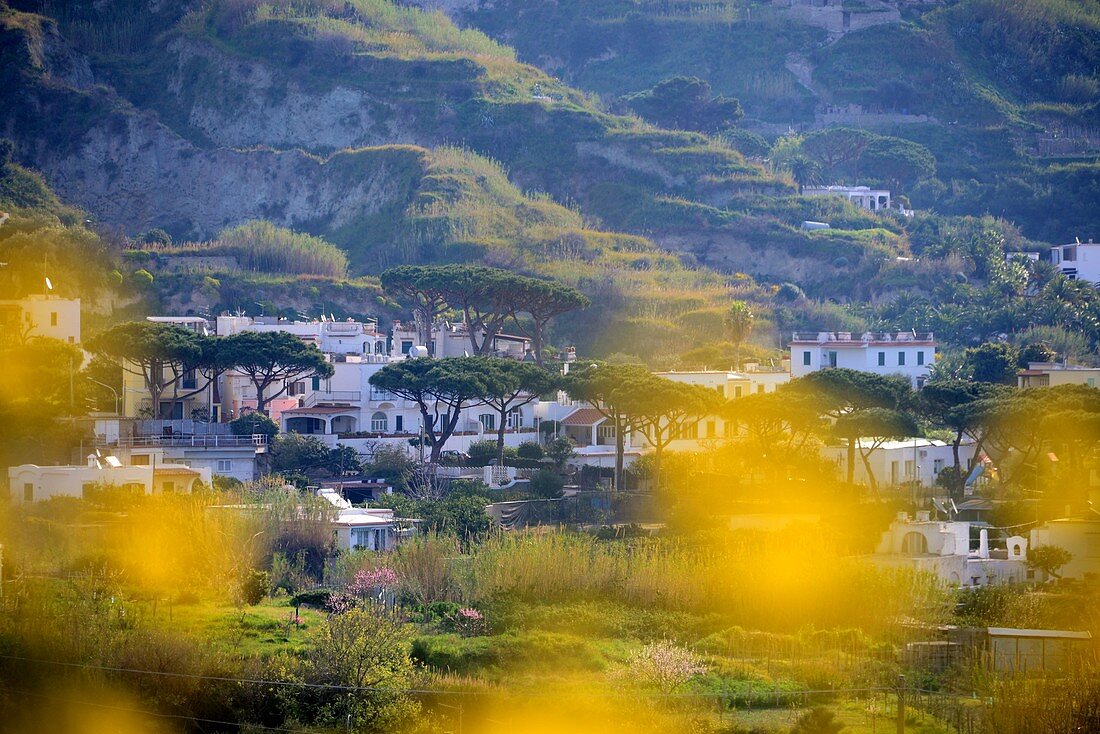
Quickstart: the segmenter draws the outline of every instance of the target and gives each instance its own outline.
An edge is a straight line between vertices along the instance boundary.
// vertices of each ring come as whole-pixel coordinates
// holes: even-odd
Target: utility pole
[[[897,689],[897,709],[896,730],[897,734],[905,734],[905,722],[906,718],[905,709],[905,675],[899,675]]]

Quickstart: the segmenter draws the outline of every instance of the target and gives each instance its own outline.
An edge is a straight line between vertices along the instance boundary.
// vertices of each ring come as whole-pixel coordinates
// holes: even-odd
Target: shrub
[[[561,475],[551,470],[545,469],[540,469],[530,478],[530,488],[533,495],[540,498],[557,498],[562,496],[565,482]]]
[[[279,427],[270,417],[258,412],[254,412],[241,416],[230,422],[230,427],[234,435],[246,435],[261,434],[266,435],[269,441],[279,432]]]
[[[270,591],[271,585],[271,577],[268,572],[256,569],[250,569],[241,580],[240,587],[240,597],[244,604],[250,605],[256,605],[266,597]]]
[[[301,605],[318,608],[324,608],[328,606],[330,597],[333,592],[331,589],[313,589],[313,590],[302,592],[295,595],[290,600],[293,605]]]
[[[517,448],[517,455],[521,458],[538,460],[544,458],[544,452],[542,448],[537,442],[531,441],[524,441]]]

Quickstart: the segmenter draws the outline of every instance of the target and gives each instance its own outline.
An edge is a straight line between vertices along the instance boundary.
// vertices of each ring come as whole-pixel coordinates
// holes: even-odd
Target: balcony
[[[97,436],[95,445],[102,448],[111,447],[187,447],[204,448],[266,446],[268,437],[264,434],[239,435],[225,434],[168,434],[160,435],[121,436],[115,441],[110,441],[101,436]]]
[[[351,406],[361,401],[362,393],[358,391],[315,391],[304,399],[301,407],[330,406]]]

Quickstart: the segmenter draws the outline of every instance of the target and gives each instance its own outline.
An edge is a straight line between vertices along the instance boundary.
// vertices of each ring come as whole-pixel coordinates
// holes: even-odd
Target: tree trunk
[[[952,448],[955,474],[956,474],[951,493],[953,497],[961,501],[963,496],[966,478],[963,474],[961,466],[961,460],[959,451],[963,435],[963,431],[958,431],[952,444]]]
[[[543,338],[545,326],[545,322],[535,320],[532,335],[532,347],[536,363],[541,366],[543,363],[543,357],[542,353],[543,345]]]
[[[497,449],[499,466],[504,467],[504,459],[505,439],[507,411],[501,408],[499,415],[500,420],[497,432]]]
[[[868,477],[869,484],[872,491],[876,498],[879,496],[876,478],[875,477],[869,461],[869,456],[871,452],[866,452],[860,451],[861,459]]]
[[[621,490],[621,485],[623,473],[623,469],[625,448],[624,428],[622,419],[617,417],[615,422],[616,424],[616,447],[615,464],[613,482],[613,488],[616,492]]]
[[[852,438],[847,438],[847,460],[846,465],[847,485],[854,485],[854,467],[856,448],[856,439]]]

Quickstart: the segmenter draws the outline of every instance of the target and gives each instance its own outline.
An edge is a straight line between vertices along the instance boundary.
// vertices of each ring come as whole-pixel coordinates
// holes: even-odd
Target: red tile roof
[[[595,408],[579,408],[568,416],[562,421],[562,425],[571,426],[593,426],[607,419],[606,417]]]

